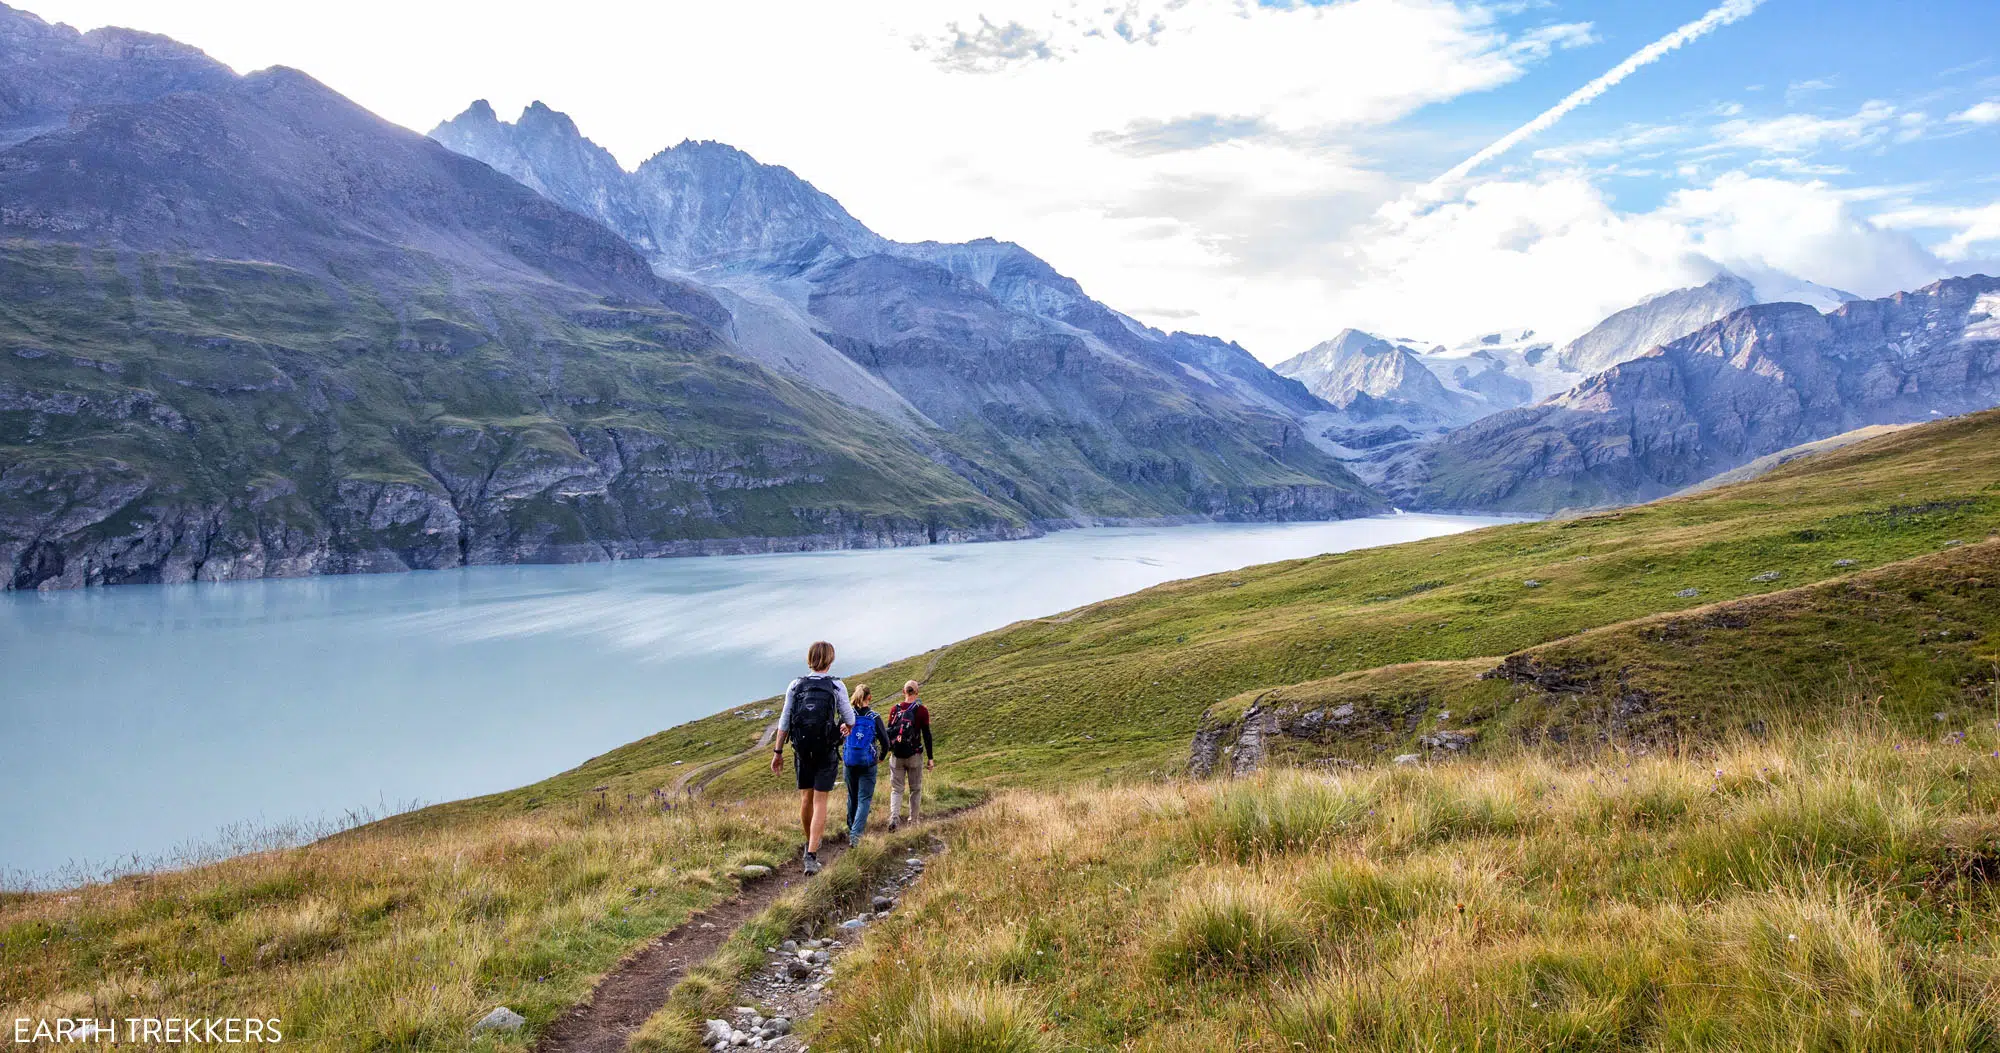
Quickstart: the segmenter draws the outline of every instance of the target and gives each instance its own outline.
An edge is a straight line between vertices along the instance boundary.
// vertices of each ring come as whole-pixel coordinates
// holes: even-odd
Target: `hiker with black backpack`
[[[841,744],[856,720],[843,683],[828,673],[836,654],[832,644],[821,641],[811,644],[806,657],[810,673],[794,680],[787,688],[770,769],[775,773],[782,770],[783,750],[788,740],[794,744],[797,785],[801,793],[801,821],[806,840],[803,856],[804,873],[811,876],[821,870],[817,854],[821,844],[829,797],[838,774]]]
[[[907,821],[914,822],[919,818],[921,790],[924,772],[935,767],[930,714],[920,699],[918,681],[912,680],[904,684],[902,700],[892,707],[887,717],[887,735],[890,753],[891,783],[889,830],[894,831],[902,820],[899,807],[906,796],[908,804]]]
[[[865,831],[877,782],[878,763],[889,752],[889,743],[880,717],[871,710],[872,692],[866,684],[857,687],[852,700],[855,718],[841,748],[847,792],[847,819],[846,834],[850,844],[859,841]]]

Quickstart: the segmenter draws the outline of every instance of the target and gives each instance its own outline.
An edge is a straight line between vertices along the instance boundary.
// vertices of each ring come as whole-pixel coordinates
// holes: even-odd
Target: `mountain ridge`
[[[301,72],[279,67],[137,98],[115,79],[101,98],[77,96],[62,126],[0,149],[0,506],[0,588],[48,588],[735,551],[915,543],[1035,534],[1022,510],[981,494],[939,454],[874,416],[761,368],[730,346],[724,306],[694,283],[659,275],[623,237],[480,163],[372,115]],[[0,40],[54,40],[43,64],[59,68],[75,54],[74,40],[12,10],[0,12]]]
[[[1827,314],[1797,302],[1746,306],[1687,336],[1606,370],[1554,399],[1481,419],[1423,448],[1389,451],[1380,467],[1385,491],[1403,507],[1550,512],[1661,497],[1761,456],[1867,425],[1904,423],[1984,409],[2000,402],[2000,280],[1973,274],[1871,301],[1852,301]]]
[[[1018,245],[1000,241],[897,243],[875,234],[799,175],[724,145],[683,140],[625,174],[567,118],[537,102],[509,123],[477,104],[433,129],[436,139],[587,211],[648,252],[656,269],[730,291],[749,303],[739,328],[763,326],[796,353],[762,360],[811,384],[830,374],[856,384],[849,362],[885,385],[966,462],[983,468],[980,478],[1045,521],[1180,515],[1324,516],[1385,508],[1300,423],[1326,407],[1302,388],[1276,376],[1236,344],[1148,328],[1090,298],[1077,283]],[[1240,494],[1218,502],[1219,487]]]

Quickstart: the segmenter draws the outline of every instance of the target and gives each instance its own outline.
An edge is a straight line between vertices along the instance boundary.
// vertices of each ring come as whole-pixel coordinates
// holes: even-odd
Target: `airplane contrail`
[[[1567,114],[1597,98],[1639,69],[1656,61],[1671,51],[1751,14],[1764,0],[1730,0],[1642,48],[1605,73],[1573,92],[1556,104],[1435,179],[1425,187],[1423,196],[1433,200],[1480,165],[1504,153],[1524,140],[1550,127]]]

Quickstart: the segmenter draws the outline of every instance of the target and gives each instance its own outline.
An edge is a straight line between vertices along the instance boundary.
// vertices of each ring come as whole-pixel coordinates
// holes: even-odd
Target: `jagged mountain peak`
[[[1636,357],[1751,305],[1782,302],[1795,303],[1823,312],[1858,299],[1852,294],[1769,269],[1760,269],[1747,276],[1720,266],[1703,284],[1662,291],[1605,318],[1596,327],[1564,346],[1556,357],[1562,368],[1585,377]]]
[[[1472,401],[1448,389],[1413,351],[1361,330],[1345,328],[1331,338],[1274,367],[1277,374],[1299,380],[1313,394],[1358,419],[1398,418],[1417,423],[1464,420]]]
[[[538,98],[525,107],[518,119],[518,123],[531,126],[545,125],[561,132],[581,137],[581,133],[574,121],[565,113],[551,107]]]

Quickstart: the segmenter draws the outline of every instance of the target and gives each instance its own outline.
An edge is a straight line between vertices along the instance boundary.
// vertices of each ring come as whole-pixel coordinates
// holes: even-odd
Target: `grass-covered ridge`
[[[1813,684],[1841,680],[1841,692],[1895,692],[1889,708],[1920,722],[1939,710],[1991,705],[1991,672],[2000,652],[1984,597],[2000,585],[2000,572],[1967,567],[1996,557],[1984,541],[2000,529],[2000,410],[1902,430],[1787,464],[1753,481],[1612,512],[1499,527],[1425,541],[1258,566],[1170,584],[1009,627],[848,678],[889,684],[920,678],[937,719],[951,778],[998,785],[1047,785],[1180,775],[1206,713],[1238,714],[1264,692],[1298,695],[1352,687],[1371,697],[1416,698],[1430,715],[1356,740],[1363,760],[1413,749],[1462,690],[1500,722],[1501,733],[1481,736],[1481,750],[1599,720],[1562,697],[1501,714],[1526,693],[1507,680],[1479,679],[1511,656],[1531,668],[1602,657],[1653,631],[1643,619],[1779,594],[1762,609],[1776,634],[1706,633],[1695,650],[1649,643],[1658,664],[1634,666],[1626,680],[1675,675],[1680,695],[1662,691],[1648,721],[1711,737],[1741,726],[1738,697],[1756,687],[1766,718],[1822,702]],[[452,812],[548,803],[603,783],[641,790],[673,779],[678,770],[744,750],[762,726],[744,716],[770,707],[766,700],[648,737],[532,788],[447,807]],[[761,784],[748,762],[713,784],[724,797],[741,796]],[[1871,585],[1871,571],[1928,555],[1947,562],[1887,572],[1900,585]],[[1739,680],[1712,679],[1704,663],[1717,647],[1731,655]],[[1817,596],[1837,631],[1794,617]],[[1803,587],[1844,582],[1863,592],[1797,593]],[[1919,637],[1947,628],[1953,617],[1974,635]],[[1769,647],[1777,664],[1764,663],[1745,642]]]

